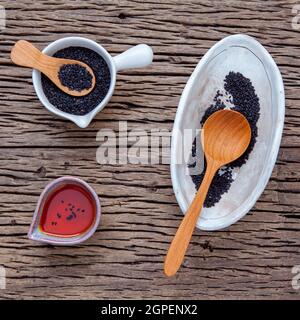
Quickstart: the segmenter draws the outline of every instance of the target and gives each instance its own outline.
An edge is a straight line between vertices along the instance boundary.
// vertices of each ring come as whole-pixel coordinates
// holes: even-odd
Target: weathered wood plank
[[[35,1],[21,1],[1,1],[7,12],[7,28],[0,33],[0,109],[1,113],[0,180],[0,265],[5,265],[7,272],[7,290],[0,290],[0,298],[116,298],[116,291],[119,298],[258,298],[300,298],[300,292],[293,290],[291,268],[300,262],[299,254],[300,184],[300,101],[299,97],[300,63],[299,32],[291,28],[291,9],[298,1],[135,1],[39,1],[38,7]],[[147,131],[155,128],[171,130],[180,95],[191,72],[204,53],[218,40],[232,33],[246,33],[255,37],[268,49],[278,64],[284,78],[286,93],[286,118],[284,134],[278,160],[267,188],[251,212],[243,219],[226,230],[212,233],[198,231],[193,238],[182,272],[172,279],[166,279],[162,272],[163,259],[170,240],[182,217],[173,194],[168,165],[100,165],[96,163],[97,131],[103,128],[118,129],[118,120],[128,120],[128,129],[142,128]],[[80,130],[70,123],[54,116],[44,109],[38,101],[32,88],[30,71],[10,64],[9,53],[14,42],[22,37],[32,41],[40,48],[61,37],[75,34],[91,38],[102,44],[114,55],[138,43],[145,42],[153,47],[155,54],[154,64],[149,68],[125,72],[119,75],[115,94],[108,106],[99,114],[89,128]],[[84,244],[73,248],[51,247],[29,241],[26,236],[37,199],[44,186],[54,178],[69,174],[83,178],[93,186],[101,198],[103,215],[101,225],[94,236]]]

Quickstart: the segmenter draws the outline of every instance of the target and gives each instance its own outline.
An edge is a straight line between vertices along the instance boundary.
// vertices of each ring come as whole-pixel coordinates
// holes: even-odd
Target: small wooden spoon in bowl
[[[36,69],[44,74],[60,89],[66,93],[73,96],[85,96],[93,90],[96,81],[95,76],[91,68],[86,64],[80,61],[69,59],[65,59],[52,57],[44,54],[29,42],[24,40],[19,40],[14,46],[11,51],[11,59],[15,64]],[[80,91],[74,90],[62,84],[59,78],[59,73],[62,67],[66,65],[76,65],[76,64],[81,66],[85,68],[92,77],[92,83],[90,87]]]
[[[212,114],[205,122],[201,132],[201,139],[206,160],[207,165],[205,175],[198,191],[193,201],[187,211],[172,241],[165,260],[164,271],[167,276],[172,276],[177,272],[183,260],[199,215],[211,183],[215,174],[219,168],[239,158],[245,151],[250,143],[251,135],[251,128],[246,118],[241,113],[230,110],[221,110]]]

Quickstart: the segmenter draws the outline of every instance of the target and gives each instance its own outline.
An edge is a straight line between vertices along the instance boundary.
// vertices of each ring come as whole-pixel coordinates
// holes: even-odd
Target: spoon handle
[[[207,161],[207,167],[206,172],[200,187],[195,197],[187,211],[172,241],[166,257],[164,267],[164,271],[167,276],[171,276],[175,274],[178,270],[182,262],[184,257],[195,227],[198,218],[211,183],[214,176],[216,172],[220,166],[216,163],[212,161]]]
[[[24,40],[20,40],[15,43],[15,44],[11,51],[11,59],[15,64],[27,67],[38,69],[40,69],[41,63],[43,59],[43,54],[35,47],[29,42]]]

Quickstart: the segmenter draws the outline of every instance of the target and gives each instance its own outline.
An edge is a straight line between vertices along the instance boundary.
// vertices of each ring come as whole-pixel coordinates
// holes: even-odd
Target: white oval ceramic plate
[[[251,37],[244,35],[234,35],[225,38],[213,46],[200,61],[189,79],[182,94],[174,123],[171,147],[171,172],[173,187],[180,208],[185,213],[196,193],[195,187],[187,170],[188,160],[180,164],[181,146],[178,135],[173,133],[189,128],[194,130],[200,128],[200,121],[205,111],[210,105],[218,89],[223,88],[225,76],[231,71],[239,72],[251,80],[260,101],[260,117],[257,124],[258,130],[257,140],[248,160],[239,170],[228,192],[224,194],[219,202],[210,208],[203,208],[201,215],[197,223],[198,228],[204,230],[218,230],[229,226],[243,217],[253,206],[263,191],[270,177],[275,164],[281,139],[284,120],[285,105],[284,98],[284,89],[281,74],[276,64],[270,55],[261,44]],[[186,150],[191,150],[191,145],[186,147]]]

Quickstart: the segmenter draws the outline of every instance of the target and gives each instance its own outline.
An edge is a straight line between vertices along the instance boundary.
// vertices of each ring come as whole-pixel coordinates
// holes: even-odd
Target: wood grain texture
[[[291,28],[292,8],[298,1],[285,0],[279,1],[188,1],[171,0],[151,1],[38,1],[2,1],[7,17],[6,29],[0,32],[0,109],[1,113],[0,180],[0,264],[7,268],[7,289],[0,291],[0,298],[44,298],[49,299],[72,298],[161,298],[172,299],[233,298],[246,299],[285,298],[300,299],[300,292],[291,287],[291,268],[300,263],[300,196],[300,94],[300,32]],[[168,164],[148,165],[100,165],[96,163],[97,131],[103,128],[118,129],[118,120],[128,120],[128,130],[141,127],[145,130],[156,128],[171,129],[180,96],[188,77],[199,60],[214,43],[225,36],[236,33],[246,33],[257,38],[273,56],[284,78],[286,98],[286,115],[284,133],[277,163],[266,189],[255,206],[245,218],[224,231],[214,232],[195,232],[181,272],[173,278],[166,278],[163,273],[163,261],[168,245],[182,218],[172,190]],[[34,93],[30,71],[11,64],[9,56],[13,43],[22,38],[31,41],[41,49],[53,40],[70,35],[84,36],[96,40],[114,55],[138,43],[147,43],[154,48],[154,62],[151,67],[119,73],[115,94],[107,107],[101,112],[87,129],[81,130],[71,123],[56,117],[43,108]],[[26,236],[38,196],[45,185],[53,179],[68,174],[83,178],[95,188],[102,201],[102,218],[101,225],[94,236],[84,244],[73,248],[53,247],[29,241]]]

